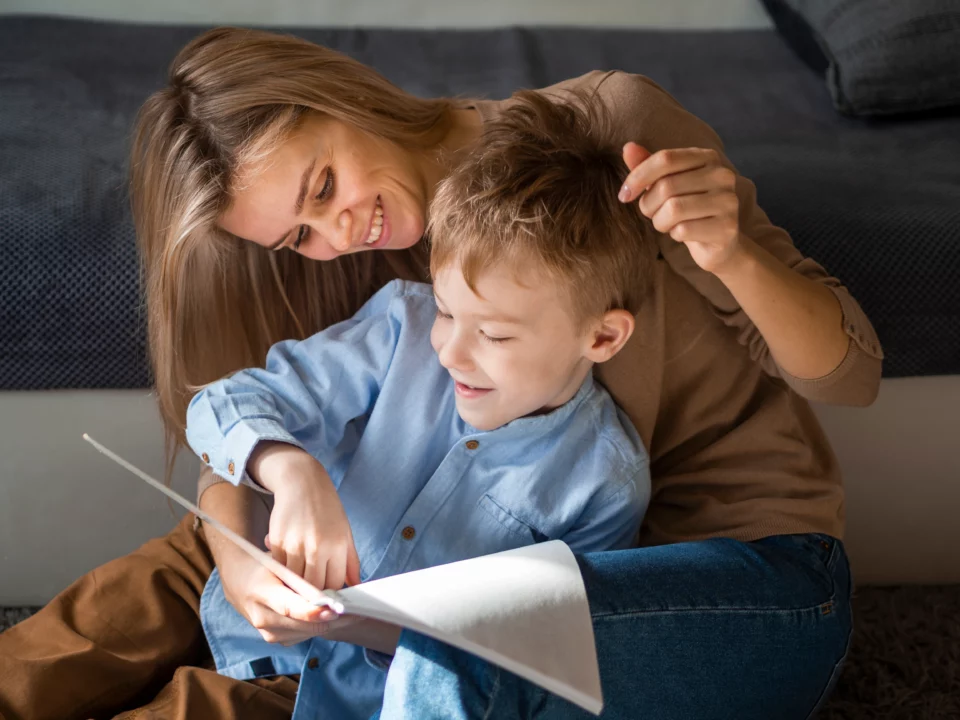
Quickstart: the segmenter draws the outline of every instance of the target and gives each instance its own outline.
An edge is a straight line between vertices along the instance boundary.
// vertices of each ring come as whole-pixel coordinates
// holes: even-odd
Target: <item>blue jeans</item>
[[[748,543],[718,539],[649,548],[589,554],[579,558],[593,617],[605,704],[601,718],[626,720],[809,719],[831,691],[847,651],[852,630],[849,565],[841,542],[824,535],[782,535]],[[586,720],[593,716],[508,672],[464,652],[405,630],[387,678],[381,720],[413,719]]]

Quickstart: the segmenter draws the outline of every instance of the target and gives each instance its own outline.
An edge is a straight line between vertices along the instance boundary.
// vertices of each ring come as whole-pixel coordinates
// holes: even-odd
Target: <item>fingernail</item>
[[[621,189],[619,193],[618,197],[621,202],[628,202],[631,198],[631,191],[628,185],[624,184]]]

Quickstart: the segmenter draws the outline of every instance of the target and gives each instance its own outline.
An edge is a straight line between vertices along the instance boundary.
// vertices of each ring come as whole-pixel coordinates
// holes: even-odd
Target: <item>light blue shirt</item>
[[[217,474],[238,484],[256,443],[274,439],[297,445],[317,457],[330,474],[350,523],[365,581],[555,539],[564,540],[576,553],[629,547],[636,536],[650,493],[648,456],[634,428],[606,391],[589,376],[571,401],[547,414],[519,419],[486,433],[465,424],[456,411],[453,381],[438,359],[428,339],[437,311],[431,286],[395,280],[376,294],[354,317],[302,341],[281,341],[269,351],[265,369],[248,369],[211,385],[193,398],[187,413],[187,441]],[[278,674],[302,674],[294,718],[368,718],[380,707],[386,672],[355,646],[317,638],[289,648],[266,643],[226,600],[216,571],[204,591],[200,614],[219,672],[239,679]]]

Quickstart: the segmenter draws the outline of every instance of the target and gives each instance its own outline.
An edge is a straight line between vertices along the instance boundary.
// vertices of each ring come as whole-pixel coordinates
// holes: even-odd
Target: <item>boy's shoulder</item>
[[[432,286],[424,283],[396,279],[386,284],[367,301],[355,315],[356,320],[383,314],[395,314],[401,317],[412,314],[426,313],[435,313],[435,302]]]
[[[592,447],[594,459],[605,465],[619,466],[625,469],[643,468],[649,465],[648,453],[639,434],[625,412],[619,408],[610,394],[600,383],[594,380],[589,396],[576,410],[574,424],[582,435],[585,443]]]

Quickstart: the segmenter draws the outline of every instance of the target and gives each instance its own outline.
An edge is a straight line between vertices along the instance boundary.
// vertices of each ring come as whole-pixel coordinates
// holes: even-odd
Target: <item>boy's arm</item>
[[[188,408],[186,438],[191,447],[214,472],[236,485],[243,478],[250,455],[261,440],[272,440],[289,443],[305,449],[335,447],[342,438],[345,427],[351,420],[368,412],[374,403],[392,359],[399,335],[401,318],[388,310],[359,316],[334,326],[303,341],[282,341],[270,349],[265,368],[244,370],[210,385],[194,397]]]

